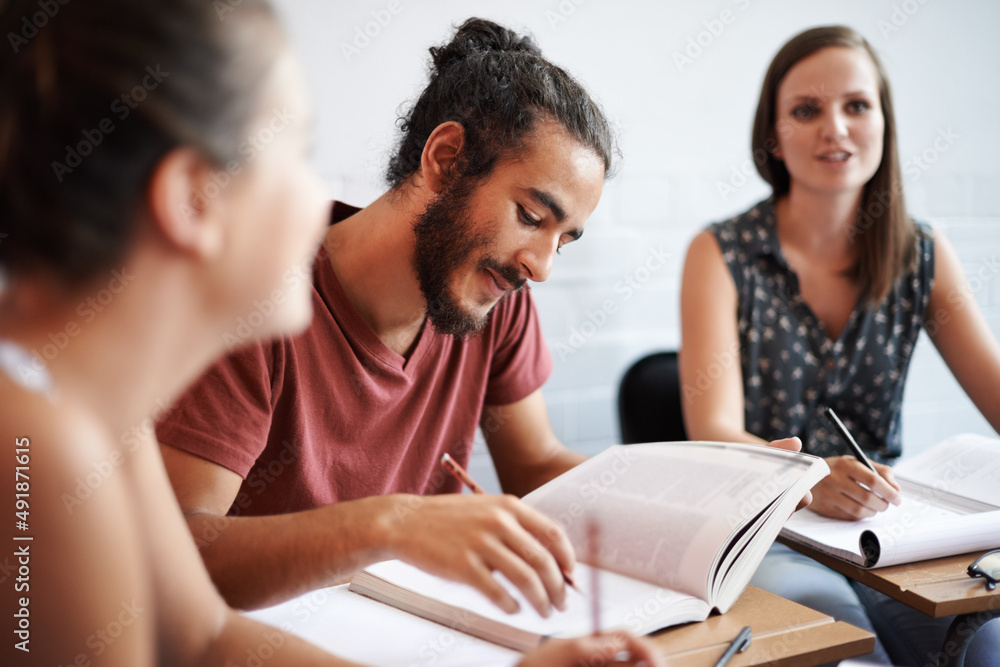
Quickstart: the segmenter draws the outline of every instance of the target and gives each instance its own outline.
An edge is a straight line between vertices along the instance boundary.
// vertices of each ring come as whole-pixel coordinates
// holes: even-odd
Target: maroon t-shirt
[[[529,290],[507,296],[494,309],[482,335],[462,341],[437,332],[426,323],[408,360],[386,347],[352,305],[322,250],[314,268],[313,322],[302,335],[244,347],[218,362],[181,397],[156,429],[160,442],[205,458],[241,475],[245,479],[230,512],[242,515],[276,514],[309,509],[339,501],[397,492],[424,494],[460,491],[458,483],[440,469],[439,459],[445,451],[466,467],[483,406],[511,404],[531,394],[543,384],[552,370],[552,359],[545,344]],[[334,224],[359,210],[335,201],[332,217]]]

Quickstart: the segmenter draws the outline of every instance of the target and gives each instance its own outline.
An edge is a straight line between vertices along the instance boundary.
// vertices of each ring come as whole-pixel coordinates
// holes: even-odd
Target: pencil
[[[590,592],[593,635],[596,636],[600,634],[601,630],[600,591],[600,581],[598,563],[600,548],[599,540],[600,536],[598,524],[591,518],[587,523],[586,529],[588,542],[588,558],[591,569],[591,583]]]
[[[448,453],[444,453],[441,458],[441,465],[450,473],[469,488],[474,494],[485,494],[485,492],[468,474]]]
[[[441,466],[469,488],[474,494],[486,494],[485,490],[474,481],[471,477],[448,453],[443,453],[440,462]],[[561,570],[561,572],[564,582],[578,592],[582,592],[567,572]]]

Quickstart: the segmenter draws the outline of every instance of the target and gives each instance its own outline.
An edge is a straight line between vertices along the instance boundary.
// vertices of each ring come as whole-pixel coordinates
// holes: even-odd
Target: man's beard
[[[484,232],[476,232],[474,223],[469,217],[469,205],[477,180],[460,177],[448,186],[426,208],[414,225],[415,249],[412,261],[425,302],[427,315],[433,327],[440,333],[463,339],[479,334],[485,326],[490,313],[479,315],[465,309],[452,293],[451,282],[457,270],[466,265],[475,252],[484,251],[492,245],[493,238]],[[476,270],[490,269],[518,291],[526,283],[514,266],[505,266],[495,258],[484,254],[477,264]]]

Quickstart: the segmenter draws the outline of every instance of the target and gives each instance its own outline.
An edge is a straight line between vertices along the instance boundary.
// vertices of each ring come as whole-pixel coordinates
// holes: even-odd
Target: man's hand
[[[794,452],[800,452],[803,444],[798,437],[794,437],[772,441],[767,445],[776,448]],[[795,510],[797,511],[809,505],[814,501],[811,492],[807,492],[805,496],[800,500]]]
[[[381,515],[381,524],[389,550],[392,555],[427,572],[474,587],[503,610],[512,613],[518,611],[519,604],[494,577],[493,572],[500,572],[516,587],[543,617],[549,617],[552,608],[565,609],[566,592],[562,572],[572,572],[575,564],[573,549],[563,530],[554,522],[511,496],[450,494],[435,496],[396,495],[384,497],[390,505]]]
[[[894,478],[891,467],[873,462],[878,474],[873,473],[853,456],[839,456],[826,458],[831,473],[814,487],[814,499],[810,506],[812,510],[827,517],[845,520],[856,520],[869,517],[887,509],[890,503],[897,505],[901,502],[899,494],[900,487]]]
[[[595,665],[623,665],[656,667],[662,664],[655,654],[655,649],[648,640],[636,637],[623,632],[617,632],[612,634],[582,637],[574,639],[554,639],[547,641],[540,647],[528,653],[517,667],[585,667]]]

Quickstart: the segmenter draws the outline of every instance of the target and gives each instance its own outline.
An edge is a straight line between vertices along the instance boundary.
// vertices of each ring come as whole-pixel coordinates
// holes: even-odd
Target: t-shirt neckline
[[[342,285],[325,248],[321,247],[317,255],[314,271],[314,286],[327,309],[349,336],[351,340],[365,350],[369,358],[395,373],[403,373],[411,377],[435,334],[426,319],[420,329],[412,352],[408,358],[395,352],[382,341],[352,303]],[[336,224],[356,213],[361,209],[334,200],[332,207],[330,225]]]

